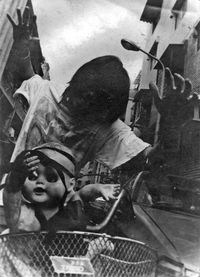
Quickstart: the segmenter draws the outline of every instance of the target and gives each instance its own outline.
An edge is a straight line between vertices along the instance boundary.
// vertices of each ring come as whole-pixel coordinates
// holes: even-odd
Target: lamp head
[[[127,50],[134,51],[140,51],[140,47],[134,43],[134,42],[123,39],[121,41],[122,46]]]

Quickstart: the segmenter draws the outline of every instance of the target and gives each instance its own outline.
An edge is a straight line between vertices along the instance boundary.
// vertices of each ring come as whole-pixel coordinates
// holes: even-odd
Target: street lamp
[[[123,39],[121,41],[122,46],[127,50],[134,51],[139,51],[140,49],[140,47],[134,43],[134,42]]]
[[[124,39],[122,39],[121,42],[122,46],[127,50],[132,51],[140,51],[144,53],[149,57],[152,59],[156,60],[161,66],[162,68],[162,76],[161,81],[160,96],[162,99],[164,90],[165,72],[165,68],[164,65],[161,60],[157,58],[151,54],[147,52],[141,48],[135,43],[131,41]],[[160,124],[160,115],[158,112],[158,115],[156,125],[155,135],[154,139],[154,143],[157,143],[158,139],[158,135]]]

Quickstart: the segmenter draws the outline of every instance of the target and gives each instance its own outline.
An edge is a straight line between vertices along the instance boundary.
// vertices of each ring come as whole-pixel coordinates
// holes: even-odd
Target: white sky
[[[127,38],[134,41],[144,48],[145,42],[145,38],[147,25],[139,20],[146,0],[55,0],[32,0],[33,7],[36,14],[38,27],[43,53],[51,68],[50,73],[51,79],[60,85],[61,91],[71,78],[74,72],[84,63],[96,57],[109,54],[118,56],[122,61],[129,74],[133,82],[141,67],[143,55],[139,52],[131,52],[126,50],[121,46],[120,42],[122,38]]]

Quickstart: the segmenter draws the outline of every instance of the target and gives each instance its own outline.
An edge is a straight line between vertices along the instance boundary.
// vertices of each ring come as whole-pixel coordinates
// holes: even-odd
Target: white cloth
[[[144,142],[135,135],[127,125],[118,119],[112,124],[103,124],[87,122],[85,120],[77,122],[73,116],[69,114],[68,110],[62,108],[59,104],[59,97],[55,88],[51,82],[47,80],[43,80],[40,76],[37,75],[22,83],[21,87],[15,93],[26,93],[28,96],[30,107],[22,127],[13,156],[13,158],[24,149],[31,148],[45,142],[54,141],[58,141],[71,149],[76,157],[78,171],[88,162],[95,159],[112,169],[116,168],[136,156],[150,145]]]
[[[108,166],[111,170],[123,164],[131,159],[136,156],[146,148],[150,145],[149,144],[144,142],[135,135],[129,126],[128,127],[125,123],[118,119],[110,126],[109,130],[107,130],[107,135],[105,141],[105,143],[102,148],[98,151],[96,155],[96,159],[101,162]]]
[[[41,89],[44,90],[50,90],[53,94],[56,100],[59,101],[59,95],[56,90],[52,82],[47,81],[49,80],[44,80],[38,75],[35,75],[29,79],[24,81],[21,85],[15,92],[13,96],[15,98],[17,98],[18,95],[23,95],[26,99],[30,106],[35,100],[36,96],[36,95],[39,91],[42,93]],[[44,82],[41,82],[41,78],[43,81]],[[48,88],[45,88],[46,87]]]

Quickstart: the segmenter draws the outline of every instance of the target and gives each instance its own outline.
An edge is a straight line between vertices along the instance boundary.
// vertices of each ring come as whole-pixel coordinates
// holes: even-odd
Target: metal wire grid
[[[46,277],[83,276],[106,277],[130,277],[135,276],[140,277],[151,276],[155,276],[156,264],[156,253],[145,245],[139,242],[123,238],[115,237],[111,237],[103,234],[99,234],[76,232],[68,232],[48,233],[43,232],[39,233],[27,233],[4,235],[0,236],[0,277]],[[51,261],[51,256],[78,257],[87,257],[90,261],[94,270],[90,275],[76,274],[56,273]]]

